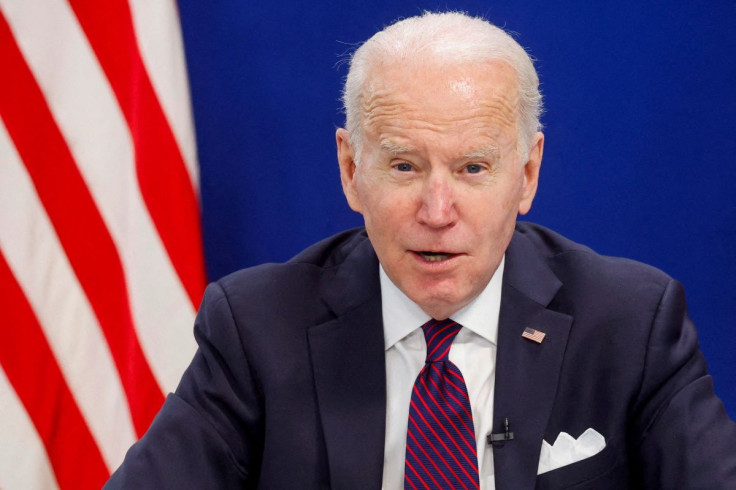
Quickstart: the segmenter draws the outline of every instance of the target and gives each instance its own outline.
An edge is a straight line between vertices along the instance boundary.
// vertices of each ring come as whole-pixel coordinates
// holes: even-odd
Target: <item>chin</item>
[[[421,301],[415,301],[424,311],[437,320],[442,320],[451,316],[464,307],[469,301],[464,301],[460,298],[443,294],[433,294],[427,295],[426,293],[422,296]]]

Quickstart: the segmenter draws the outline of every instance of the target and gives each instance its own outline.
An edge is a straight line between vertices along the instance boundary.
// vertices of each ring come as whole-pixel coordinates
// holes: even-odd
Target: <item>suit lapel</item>
[[[503,432],[504,420],[508,418],[510,431],[514,433],[514,440],[493,444],[496,489],[501,490],[534,489],[542,440],[552,408],[563,357],[572,320],[570,316],[547,308],[561,285],[558,279],[545,263],[532,243],[523,235],[516,232],[507,252],[500,314],[494,400],[494,433]],[[545,332],[546,336],[540,344],[521,337],[526,326]]]
[[[378,263],[367,239],[349,255],[349,257],[326,278],[323,296],[335,315],[335,319],[313,326],[308,333],[316,390],[328,457],[331,488],[380,488],[382,479],[386,405],[384,348]]]

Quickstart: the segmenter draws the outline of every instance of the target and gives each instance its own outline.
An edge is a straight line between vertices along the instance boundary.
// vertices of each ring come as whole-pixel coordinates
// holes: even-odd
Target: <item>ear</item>
[[[530,150],[527,161],[524,166],[524,180],[521,200],[520,200],[518,213],[523,215],[527,214],[531,208],[533,200],[537,191],[539,175],[543,153],[544,141],[544,136],[542,132],[537,132],[534,137]]]
[[[350,142],[350,134],[345,128],[339,128],[336,133],[337,157],[340,169],[340,174],[343,191],[352,210],[361,213],[361,208],[355,181],[357,168],[355,160],[355,153]]]

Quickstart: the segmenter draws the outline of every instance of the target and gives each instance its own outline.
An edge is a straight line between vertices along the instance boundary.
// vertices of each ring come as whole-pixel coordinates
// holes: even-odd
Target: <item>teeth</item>
[[[451,258],[452,254],[445,253],[431,252],[421,252],[420,255],[426,260],[430,262],[439,262]]]

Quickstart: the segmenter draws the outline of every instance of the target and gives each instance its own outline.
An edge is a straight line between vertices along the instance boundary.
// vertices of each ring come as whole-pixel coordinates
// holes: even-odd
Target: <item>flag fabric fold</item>
[[[121,461],[128,447],[144,433],[168,392],[173,390],[196,348],[190,331],[205,282],[200,221],[196,152],[180,25],[175,0],[108,0],[0,0],[0,57],[3,61],[3,75],[0,79],[0,300],[5,317],[0,329],[0,488],[99,488]]]

